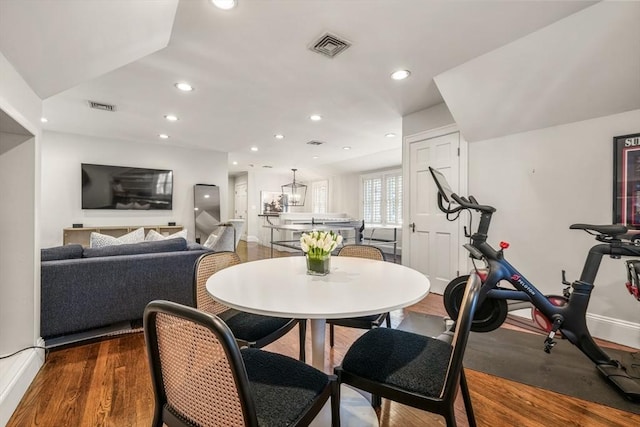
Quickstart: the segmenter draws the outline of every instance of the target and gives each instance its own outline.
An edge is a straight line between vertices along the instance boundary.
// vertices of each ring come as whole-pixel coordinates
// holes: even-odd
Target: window
[[[312,205],[312,213],[327,213],[328,197],[328,181],[324,180],[323,181],[319,181],[311,183]]]
[[[402,173],[399,169],[375,174],[366,175],[362,177],[363,213],[363,218],[366,223],[398,225],[402,224]]]

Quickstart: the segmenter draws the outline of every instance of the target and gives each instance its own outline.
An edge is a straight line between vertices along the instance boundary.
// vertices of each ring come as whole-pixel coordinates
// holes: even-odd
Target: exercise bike
[[[472,196],[465,198],[453,193],[443,174],[430,167],[430,171],[438,189],[438,208],[447,215],[448,220],[455,221],[462,210],[472,210],[480,213],[480,221],[476,232],[470,235],[464,230],[471,243],[464,245],[473,260],[484,261],[486,268],[476,270],[482,282],[478,303],[471,330],[477,332],[489,332],[501,326],[506,319],[509,310],[508,301],[527,302],[533,306],[533,317],[548,333],[544,343],[544,351],[549,354],[556,343],[555,339],[558,332],[579,349],[594,363],[600,372],[630,400],[640,401],[640,383],[630,376],[624,367],[605,353],[593,340],[586,323],[587,308],[595,279],[603,256],[607,255],[613,258],[640,256],[640,246],[624,237],[628,230],[624,225],[600,225],[578,224],[571,225],[570,229],[583,230],[594,235],[599,243],[592,247],[587,257],[579,280],[569,284],[562,271],[562,282],[566,287],[561,295],[545,296],[505,259],[504,251],[509,245],[502,241],[498,251],[486,242],[492,215],[497,209],[487,205],[482,205]],[[468,276],[454,278],[447,286],[444,292],[444,306],[451,319],[457,319]],[[513,288],[502,287],[500,283],[509,282]]]

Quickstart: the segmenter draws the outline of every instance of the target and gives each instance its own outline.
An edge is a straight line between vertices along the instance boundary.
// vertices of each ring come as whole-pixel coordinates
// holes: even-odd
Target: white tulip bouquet
[[[313,231],[309,233],[303,233],[300,239],[301,249],[306,253],[307,267],[307,273],[315,275],[324,275],[329,273],[330,267],[330,257],[331,253],[343,240],[342,236],[331,231]]]
[[[342,236],[331,231],[328,232],[324,231],[313,231],[310,233],[303,233],[300,239],[301,249],[309,256],[319,258],[324,257],[331,254],[331,253],[343,240]]]

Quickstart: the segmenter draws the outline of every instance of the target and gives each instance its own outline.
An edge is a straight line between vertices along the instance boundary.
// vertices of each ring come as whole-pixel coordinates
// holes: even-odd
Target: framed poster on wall
[[[623,224],[632,229],[640,229],[640,133],[618,136],[613,138],[614,150],[613,205],[613,222],[617,224]]]

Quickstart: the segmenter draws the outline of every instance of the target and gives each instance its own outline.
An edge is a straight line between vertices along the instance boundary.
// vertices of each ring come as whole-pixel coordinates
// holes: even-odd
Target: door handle
[[[412,232],[415,232],[415,222],[414,222],[410,224],[409,225],[409,226]]]

